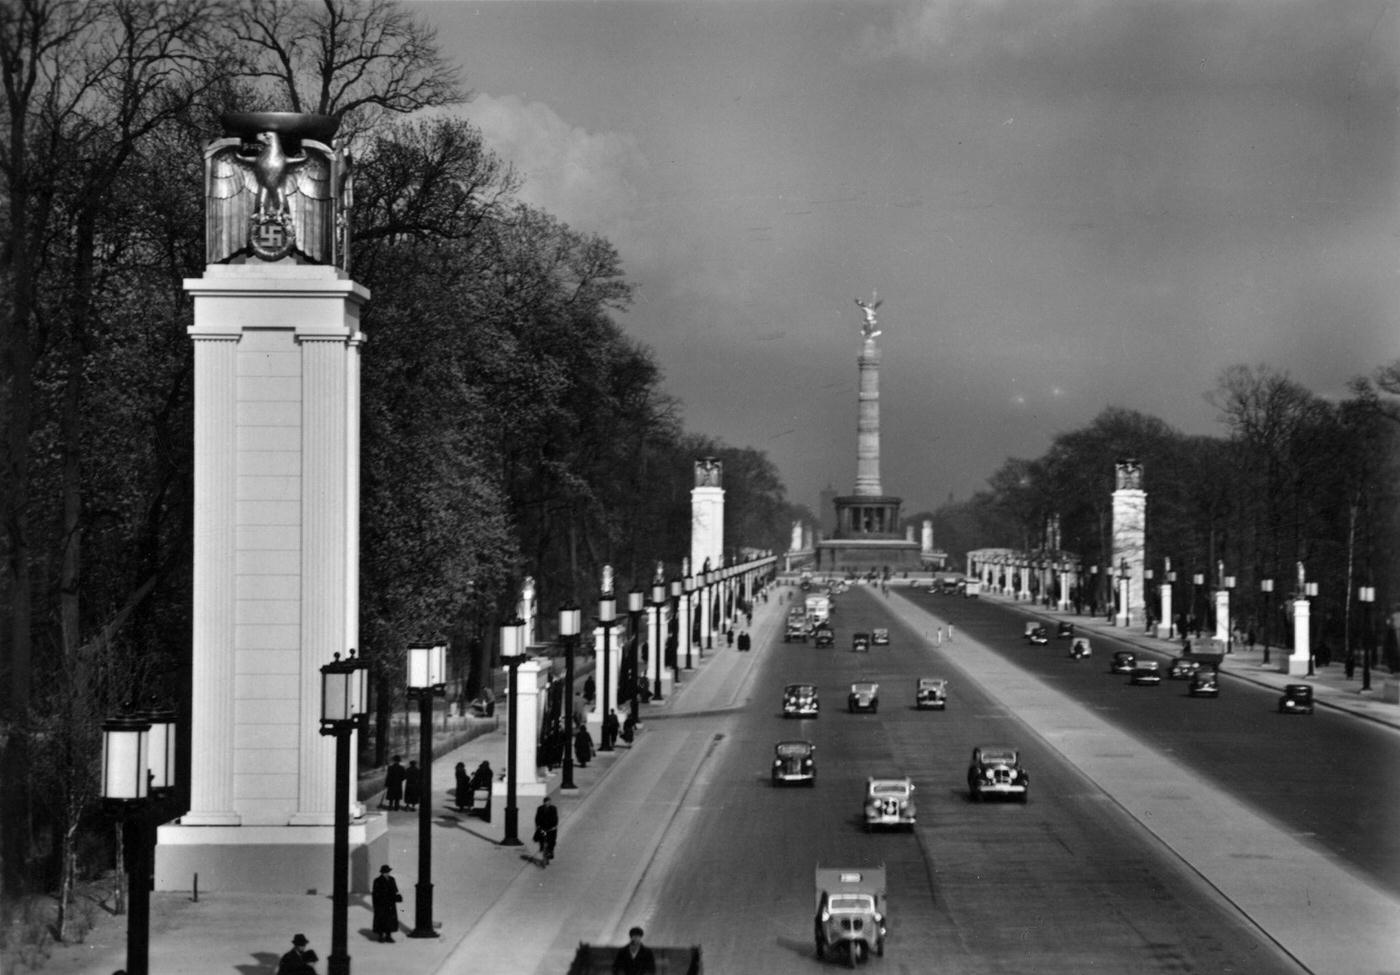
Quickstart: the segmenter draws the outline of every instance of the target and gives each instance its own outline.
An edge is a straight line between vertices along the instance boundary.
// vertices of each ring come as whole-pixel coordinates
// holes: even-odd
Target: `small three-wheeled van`
[[[842,958],[851,968],[867,960],[872,952],[883,957],[886,937],[886,878],[884,865],[874,867],[836,868],[815,867],[816,915],[814,919],[814,934],[817,957]]]

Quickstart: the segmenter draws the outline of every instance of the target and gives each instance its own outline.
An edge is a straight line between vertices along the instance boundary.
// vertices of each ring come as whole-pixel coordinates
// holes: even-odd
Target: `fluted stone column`
[[[515,710],[516,736],[515,766],[516,770],[516,791],[518,796],[543,796],[547,790],[537,764],[541,713],[540,699],[547,665],[542,665],[539,659],[533,657],[518,665],[516,679],[516,693],[507,706]]]
[[[1297,598],[1292,601],[1294,630],[1293,648],[1291,653],[1284,659],[1280,668],[1284,672],[1291,676],[1306,675],[1311,652],[1310,643],[1311,624],[1310,619],[1310,601],[1306,598]]]
[[[857,471],[853,494],[863,496],[883,496],[880,472],[879,371],[881,355],[873,337],[866,337],[859,356]]]
[[[1123,459],[1115,464],[1116,488],[1112,496],[1112,561],[1103,569],[1121,590],[1121,582],[1116,581],[1123,564],[1127,564],[1127,598],[1120,608],[1117,620],[1120,625],[1136,627],[1145,625],[1145,536],[1148,497],[1142,487],[1142,466],[1135,459]]]
[[[722,462],[715,458],[708,457],[694,462],[695,485],[691,491],[692,521],[690,563],[697,573],[702,571],[707,561],[712,569],[719,569],[723,564],[724,491],[722,487]],[[700,644],[702,648],[712,642],[712,614],[707,600],[701,623]]]
[[[607,676],[605,680],[604,641],[604,627],[598,626],[594,631],[595,681],[596,689],[594,706],[588,713],[588,723],[595,728],[592,732],[596,740],[600,740],[602,722],[609,710],[617,711],[617,691],[620,666],[620,653],[618,645],[618,627],[614,626],[612,633],[608,635]]]

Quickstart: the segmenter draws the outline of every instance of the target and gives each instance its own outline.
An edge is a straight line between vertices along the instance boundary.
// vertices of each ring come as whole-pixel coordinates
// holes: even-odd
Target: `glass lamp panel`
[[[513,657],[520,656],[524,651],[524,626],[523,621],[515,620],[500,627],[501,648],[501,656],[506,657]]]
[[[106,799],[129,801],[146,799],[148,794],[149,746],[149,725],[146,721],[130,718],[115,718],[103,724],[102,793]]]
[[[616,599],[611,594],[600,597],[599,602],[599,609],[598,613],[600,622],[608,625],[616,620]]]
[[[654,584],[651,589],[651,600],[653,605],[659,605],[665,602],[667,597],[667,590],[665,584]]]
[[[151,724],[148,743],[150,780],[150,789],[168,789],[174,787],[176,769],[175,756],[176,736],[175,715],[173,711],[165,710],[157,710],[147,714]]]
[[[628,606],[629,612],[638,613],[643,611],[645,595],[643,591],[639,589],[634,589],[629,592],[628,597]]]
[[[322,680],[322,710],[321,719],[323,723],[349,721],[354,715],[352,679],[355,673],[354,669],[346,667],[337,660],[321,668]]]
[[[564,637],[573,637],[579,634],[581,627],[581,609],[572,606],[563,608],[559,612],[559,636]]]

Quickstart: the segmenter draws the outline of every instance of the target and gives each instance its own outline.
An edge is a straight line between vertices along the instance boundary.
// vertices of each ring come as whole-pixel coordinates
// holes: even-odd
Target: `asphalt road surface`
[[[703,944],[707,971],[780,973],[822,970],[812,942],[813,867],[884,864],[888,871],[890,937],[886,956],[870,963],[884,972],[1020,973],[1151,972],[1295,972],[1303,970],[1248,918],[992,696],[959,674],[956,643],[931,648],[891,615],[879,596],[858,589],[837,598],[835,648],[776,642],[759,650],[733,708],[655,716],[654,724],[683,725],[709,741],[708,753],[685,792],[679,810],[624,914],[647,928],[650,943]],[[1119,696],[1100,706],[1111,720],[1160,709],[1184,739],[1179,710],[1188,706],[1216,716],[1238,706],[1233,685],[1218,702],[1176,699],[1178,684],[1128,689],[1107,674],[1102,654],[1082,668],[1085,684]],[[1029,803],[972,803],[966,794],[966,767],[973,747],[987,742],[1016,745],[1033,777]],[[913,832],[865,833],[860,807],[867,774],[907,774],[916,782],[919,822]],[[1212,749],[1208,740],[1190,747],[1225,754],[1217,777],[1229,786],[1249,767],[1240,795],[1268,803],[1291,794],[1250,751],[1277,745]],[[817,747],[818,777],[813,788],[773,788],[768,777],[773,745],[784,738],[807,738]],[[1002,607],[959,607],[959,625],[1025,656],[1015,616]],[[818,719],[783,719],[781,687],[792,680],[816,682],[823,695]],[[947,676],[952,682],[947,712],[918,712],[912,704],[918,676]],[[844,695],[856,678],[881,682],[878,714],[847,714]],[[889,626],[893,646],[853,653],[851,632]],[[1201,736],[1231,736],[1228,724]]]

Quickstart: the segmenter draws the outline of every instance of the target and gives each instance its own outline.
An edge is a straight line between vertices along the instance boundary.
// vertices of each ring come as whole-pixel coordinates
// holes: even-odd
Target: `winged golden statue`
[[[205,148],[207,262],[222,263],[252,256],[268,262],[292,258],[302,262],[336,265],[348,270],[349,209],[352,201],[350,156],[342,147],[330,144],[339,122],[330,116],[267,112],[224,114],[225,137],[211,143]]]
[[[882,303],[878,298],[877,292],[872,292],[872,300],[868,303],[857,297],[854,302],[861,308],[865,317],[865,321],[862,326],[862,331],[865,338],[872,339],[883,333],[879,328],[876,311]]]

